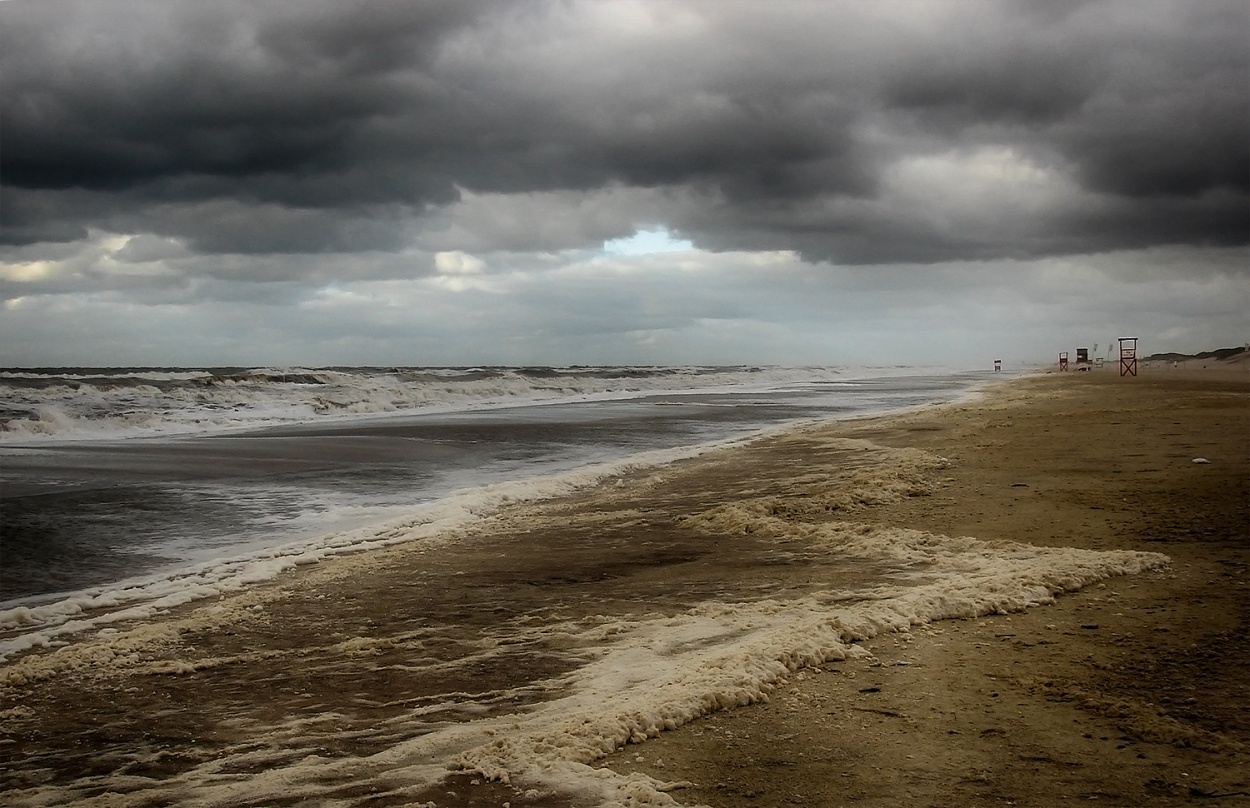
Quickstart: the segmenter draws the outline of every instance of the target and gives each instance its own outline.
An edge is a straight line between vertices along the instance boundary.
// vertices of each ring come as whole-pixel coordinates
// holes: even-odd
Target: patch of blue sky
[[[639,230],[633,236],[605,241],[603,247],[605,253],[613,255],[639,255],[686,251],[695,249],[691,241],[674,238],[667,228],[660,227],[655,229]]]

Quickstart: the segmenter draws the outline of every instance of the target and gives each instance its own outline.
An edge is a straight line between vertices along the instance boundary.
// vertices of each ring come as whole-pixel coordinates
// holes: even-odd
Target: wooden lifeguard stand
[[[1137,357],[1137,344],[1138,338],[1119,338],[1119,375],[1122,377],[1128,375],[1136,377],[1138,368]]]
[[[1067,371],[1069,368],[1068,352],[1060,352],[1058,356],[1059,371]]]

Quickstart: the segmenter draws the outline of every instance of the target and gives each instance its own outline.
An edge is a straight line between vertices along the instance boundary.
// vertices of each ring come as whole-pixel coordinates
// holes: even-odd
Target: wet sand
[[[572,636],[523,629],[560,620],[581,624],[679,613],[705,602],[800,597],[842,579],[848,591],[894,574],[887,564],[833,564],[802,542],[744,534],[716,539],[683,523],[720,506],[756,499],[811,501],[813,489],[835,490],[841,474],[873,470],[889,449],[916,449],[949,460],[873,486],[891,495],[826,500],[821,518],[1049,546],[1163,552],[1173,560],[1166,569],[1111,579],[1023,613],[936,623],[862,642],[870,655],[807,667],[773,684],[768,701],[710,714],[594,763],[667,781],[672,798],[685,805],[1063,805],[1089,800],[1116,805],[1242,802],[1250,792],[1250,650],[1248,646],[1250,387],[1242,367],[1144,372],[1134,380],[1100,372],[1045,375],[998,386],[980,403],[946,406],[784,435],[619,480],[563,500],[504,511],[455,541],[415,543],[308,568],[277,582],[78,645],[72,653],[37,653],[0,669],[0,792],[6,803],[195,804],[195,772],[236,778],[242,791],[230,805],[250,804],[245,789],[302,760],[357,761],[456,720],[513,712],[557,697],[563,675],[593,653]],[[326,766],[316,791],[295,789],[263,804],[563,806],[577,804],[565,796],[492,781],[470,771],[417,790],[401,786],[413,771],[389,774],[380,759],[374,768]]]

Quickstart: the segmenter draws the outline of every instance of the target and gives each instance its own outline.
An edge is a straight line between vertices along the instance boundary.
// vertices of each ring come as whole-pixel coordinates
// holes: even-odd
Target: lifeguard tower
[[[1138,368],[1137,355],[1137,344],[1138,338],[1119,338],[1119,375],[1136,377]]]
[[[1069,357],[1068,352],[1060,352],[1058,356],[1059,371],[1067,371],[1069,368]]]

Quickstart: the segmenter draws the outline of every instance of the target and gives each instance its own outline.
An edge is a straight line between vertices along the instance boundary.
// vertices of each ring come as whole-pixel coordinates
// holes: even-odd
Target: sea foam
[[[376,788],[376,797],[400,801],[422,794],[453,771],[504,782],[533,795],[557,793],[578,805],[610,807],[678,805],[680,785],[594,765],[624,744],[640,743],[715,711],[767,700],[778,684],[802,667],[871,655],[866,641],[936,621],[1015,612],[1050,603],[1056,596],[1107,578],[1159,569],[1169,560],[1157,553],[1048,547],[869,524],[856,517],[874,505],[915,495],[926,478],[945,467],[944,459],[912,450],[888,450],[840,440],[836,449],[874,448],[882,461],[796,482],[800,496],[765,494],[708,508],[681,521],[682,528],[725,543],[741,533],[766,542],[802,542],[813,553],[836,559],[887,560],[897,570],[891,579],[850,591],[817,589],[798,596],[727,602],[712,599],[674,613],[602,613],[525,623],[510,640],[536,642],[579,663],[537,686],[545,697],[508,710],[465,711],[464,694],[452,693],[356,731],[374,733],[382,748],[370,754],[331,757],[311,751],[333,746],[348,717],[331,710],[256,729],[248,743],[164,778],[109,793],[107,805],[132,805],[190,799],[196,804],[259,804],[276,798],[345,806],[344,786]],[[29,685],[89,668],[93,676],[149,673],[182,676],[230,661],[208,658],[154,659],[153,648],[175,646],[183,628],[235,624],[247,610],[264,608],[266,592],[255,589],[185,616],[98,632],[88,641],[50,653],[18,657],[0,670],[0,686]],[[460,513],[395,525],[343,545],[356,547],[444,535],[468,516],[479,518],[499,503],[532,494],[514,489],[501,489],[455,504]],[[13,805],[106,804],[95,782],[35,786],[9,794]],[[323,653],[365,660],[389,641],[383,637],[358,636],[341,640]],[[509,653],[508,645],[483,639],[471,661],[484,664]],[[218,578],[220,587],[265,568],[258,562]],[[429,722],[455,708],[465,720]],[[835,488],[845,496],[814,499],[809,495]],[[506,705],[508,691],[489,696]],[[255,772],[244,779],[228,774],[239,770]],[[31,613],[10,616],[29,625]]]
[[[1007,613],[1051,602],[1056,595],[1108,577],[1154,570],[1167,563],[1163,555],[1139,552],[1101,552],[982,541],[912,530],[844,523],[828,525],[819,535],[824,551],[845,556],[885,554],[925,565],[925,583],[903,582],[873,587],[852,604],[831,606],[828,592],[798,598],[738,603],[709,602],[678,614],[635,617],[600,615],[567,622],[554,621],[530,630],[563,637],[560,643],[592,658],[550,688],[561,695],[511,713],[429,728],[423,715],[443,708],[434,703],[392,722],[386,731],[399,740],[373,755],[332,758],[311,754],[271,766],[243,780],[221,774],[248,764],[247,757],[269,747],[316,749],[328,742],[342,719],[331,714],[258,734],[247,746],[126,795],[112,794],[110,805],[139,805],[166,798],[194,796],[195,804],[260,803],[273,799],[304,799],[327,805],[349,804],[332,796],[344,783],[375,784],[378,796],[400,797],[421,792],[455,770],[542,793],[559,793],[583,806],[679,805],[672,793],[679,785],[596,767],[595,762],[627,743],[640,743],[711,712],[767,700],[776,685],[798,669],[834,660],[870,656],[862,643],[883,633],[903,632],[935,620]],[[99,674],[110,666],[150,673],[188,675],[213,663],[212,659],[176,664],[147,662],[144,647],[175,640],[179,626],[156,624],[121,631],[70,654]],[[70,785],[35,787],[10,794],[16,806],[75,800],[84,805],[105,804]],[[28,682],[48,673],[40,667],[65,652],[22,660],[5,672],[10,685],[25,671]],[[361,638],[342,653],[367,653],[370,638]],[[485,647],[478,656],[484,661],[504,649]]]
[[[0,445],[57,440],[114,439],[147,435],[200,434],[373,416],[468,410],[543,402],[608,400],[671,393],[786,389],[843,382],[857,378],[926,373],[950,373],[951,369],[921,368],[806,367],[802,368],[682,366],[678,367],[474,368],[435,368],[245,369],[179,372],[134,370],[84,371],[8,371],[0,373]]]

